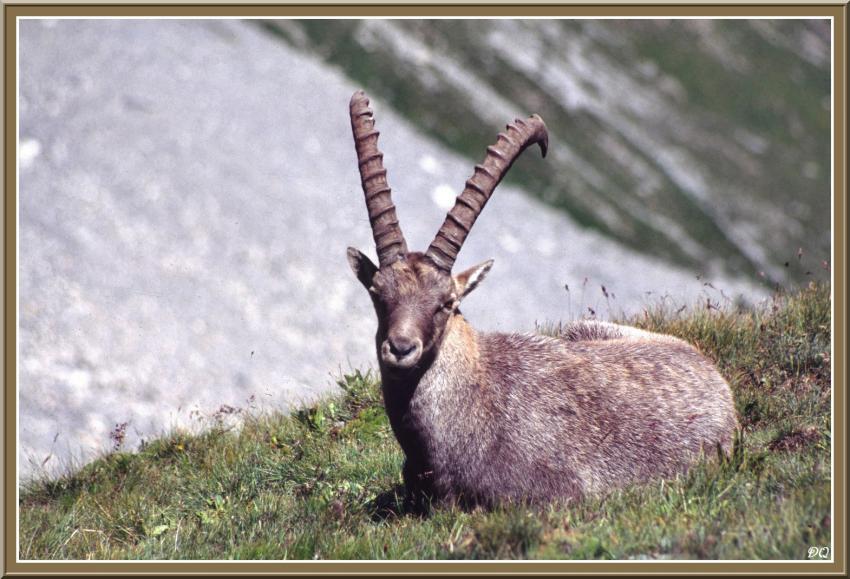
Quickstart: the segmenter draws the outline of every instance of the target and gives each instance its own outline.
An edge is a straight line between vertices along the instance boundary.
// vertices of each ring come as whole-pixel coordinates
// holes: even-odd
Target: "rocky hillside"
[[[822,274],[819,262],[830,257],[830,26],[828,20],[503,20],[307,20],[266,22],[265,26],[294,46],[322,57],[374,91],[433,138],[476,160],[504,122],[529,111],[540,112],[551,131],[552,159],[526,161],[511,174],[511,179],[547,203],[567,212],[579,223],[631,247],[694,269],[718,269],[787,283]],[[799,267],[793,259],[801,248],[812,261]]]

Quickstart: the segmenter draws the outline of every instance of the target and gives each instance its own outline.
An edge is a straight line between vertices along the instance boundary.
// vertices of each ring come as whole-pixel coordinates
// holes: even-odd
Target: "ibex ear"
[[[458,294],[458,300],[462,299],[478,286],[478,285],[486,276],[495,261],[491,259],[472,267],[454,276],[453,277]]]
[[[350,267],[364,287],[368,289],[372,286],[372,280],[378,269],[368,257],[355,248],[349,247],[347,250],[347,257]]]

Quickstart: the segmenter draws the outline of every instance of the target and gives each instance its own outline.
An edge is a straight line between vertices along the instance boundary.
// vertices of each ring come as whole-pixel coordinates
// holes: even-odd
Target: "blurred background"
[[[425,250],[467,177],[507,121],[537,112],[550,129],[550,153],[544,160],[531,148],[516,163],[482,214],[458,259],[457,270],[495,256],[491,276],[463,305],[466,317],[480,330],[533,330],[537,324],[587,317],[611,319],[657,305],[708,307],[754,306],[775,290],[830,277],[830,21],[824,20],[28,20],[21,21],[19,43],[19,471],[23,478],[60,470],[118,445],[130,450],[173,427],[195,428],[250,412],[284,409],[334,388],[336,376],[353,369],[374,367],[374,315],[367,295],[348,269],[344,250],[350,244],[375,257],[349,126],[348,99],[360,87],[370,94],[400,221],[411,248]]]

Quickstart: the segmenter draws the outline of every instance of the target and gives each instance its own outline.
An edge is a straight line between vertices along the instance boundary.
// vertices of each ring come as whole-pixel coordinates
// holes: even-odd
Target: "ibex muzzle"
[[[652,477],[675,474],[687,468],[706,448],[729,448],[737,422],[729,386],[709,361],[688,344],[676,338],[607,323],[575,322],[560,337],[476,332],[460,313],[459,304],[482,281],[493,264],[491,260],[452,276],[452,266],[477,217],[516,158],[529,146],[537,143],[545,156],[548,145],[547,129],[538,115],[509,124],[474,172],[425,253],[409,252],[397,219],[368,99],[359,91],[351,98],[350,113],[361,178],[379,261],[377,266],[356,249],[348,248],[349,264],[370,295],[378,318],[376,341],[385,406],[394,432],[406,456],[403,474],[410,498],[490,505],[503,500],[570,500]]]

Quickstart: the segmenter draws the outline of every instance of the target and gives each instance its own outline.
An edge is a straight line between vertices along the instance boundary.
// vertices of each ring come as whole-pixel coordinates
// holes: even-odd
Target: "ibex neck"
[[[435,354],[433,361],[428,365],[413,387],[411,403],[413,407],[427,407],[431,409],[422,418],[426,420],[430,418],[429,412],[440,412],[460,410],[474,399],[472,393],[482,381],[479,342],[477,333],[461,315],[455,315],[449,320],[441,342],[434,350]]]
[[[475,331],[460,314],[450,317],[440,342],[429,351],[429,358],[413,373],[395,374],[382,366],[382,375],[384,402],[394,433],[406,456],[405,479],[409,489],[430,487],[435,473],[447,453],[445,439],[453,433],[465,440],[473,434],[464,430],[474,426],[478,422],[469,418],[478,414],[476,406],[478,401],[474,391],[481,382],[478,337]]]
[[[432,367],[432,371],[443,372],[449,372],[455,375],[465,375],[470,376],[476,372],[479,366],[479,349],[478,334],[462,315],[456,314],[449,319],[443,341],[438,350],[437,356]]]

